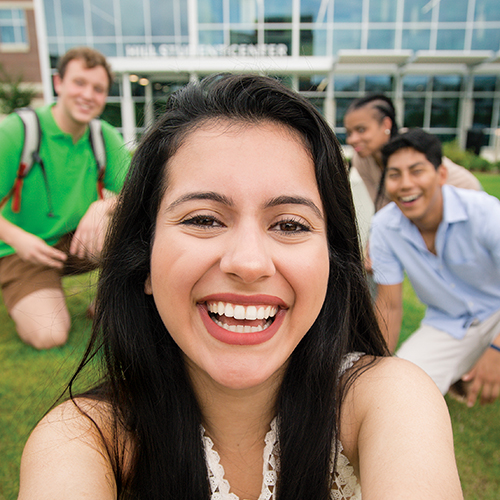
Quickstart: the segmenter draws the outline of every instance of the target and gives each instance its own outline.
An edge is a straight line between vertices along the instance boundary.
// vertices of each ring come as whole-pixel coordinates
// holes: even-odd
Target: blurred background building
[[[342,141],[344,137],[342,118],[349,101],[366,93],[383,92],[396,103],[400,126],[423,127],[445,140],[457,137],[462,146],[493,146],[495,133],[500,124],[500,0],[30,0],[0,0],[0,61],[9,72],[23,74],[25,80],[38,84],[45,101],[54,99],[51,78],[58,56],[74,45],[91,45],[109,57],[117,77],[103,117],[121,130],[126,140],[132,143],[161,111],[168,94],[189,81],[214,72],[259,72],[278,77],[310,99],[327,118]]]

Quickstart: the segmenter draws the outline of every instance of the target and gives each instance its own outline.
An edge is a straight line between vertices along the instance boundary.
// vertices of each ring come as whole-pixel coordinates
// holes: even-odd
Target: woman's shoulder
[[[346,400],[355,405],[358,413],[368,411],[374,403],[384,401],[389,405],[405,402],[410,403],[417,398],[423,397],[442,400],[442,397],[435,384],[425,372],[414,364],[406,360],[395,357],[384,357],[362,356],[353,365],[349,372],[356,371],[357,376],[348,390]]]
[[[349,385],[342,405],[341,440],[347,454],[355,460],[357,452],[359,434],[363,427],[376,418],[382,418],[386,423],[396,415],[400,415],[404,408],[409,408],[419,405],[422,398],[444,403],[443,399],[434,383],[425,372],[411,362],[395,357],[377,357],[366,355],[359,358],[347,372],[344,378]]]
[[[342,408],[340,437],[345,454],[366,485],[377,482],[367,466],[381,457],[396,468],[420,468],[424,474],[432,476],[432,467],[441,467],[448,474],[447,479],[456,489],[456,468],[453,455],[453,443],[450,418],[444,399],[434,383],[426,373],[411,362],[394,357],[377,358],[364,356],[350,369],[358,372],[349,387]],[[422,484],[423,492],[433,482]],[[361,462],[365,464],[363,470],[359,470]]]
[[[112,467],[104,442],[106,431],[111,415],[109,405],[100,401],[83,398],[69,400],[59,405],[52,410],[40,421],[31,434],[26,444],[21,461],[21,484],[18,499],[64,499],[68,491],[73,491],[72,498],[116,498],[116,489]]]

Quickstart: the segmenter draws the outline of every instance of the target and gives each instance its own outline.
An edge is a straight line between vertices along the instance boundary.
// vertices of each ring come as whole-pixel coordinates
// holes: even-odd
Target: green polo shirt
[[[7,202],[2,211],[2,216],[19,227],[45,240],[49,245],[53,245],[65,234],[75,229],[92,202],[98,199],[96,183],[98,171],[89,140],[89,130],[75,143],[70,135],[61,131],[54,119],[51,105],[36,109],[39,118],[42,131],[40,154],[46,168],[48,190],[39,164],[35,164],[24,180],[21,199],[21,209],[19,213],[12,213],[12,198]],[[10,114],[0,124],[0,200],[7,194],[15,182],[24,140],[24,126],[18,115]],[[101,122],[107,156],[107,162],[104,183],[106,189],[115,192],[120,190],[130,163],[130,156],[118,131],[106,122]],[[14,253],[14,249],[0,240],[0,257]],[[52,207],[52,215],[48,215]]]

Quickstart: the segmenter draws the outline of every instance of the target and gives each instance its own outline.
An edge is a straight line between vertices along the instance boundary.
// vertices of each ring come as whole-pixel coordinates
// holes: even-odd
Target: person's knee
[[[62,346],[67,342],[69,334],[69,328],[62,330],[59,328],[56,329],[54,328],[47,331],[46,329],[38,332],[33,332],[29,339],[23,339],[27,343],[33,347],[38,350],[44,350]]]
[[[20,337],[25,343],[30,345],[39,350],[43,350],[61,346],[67,342],[70,328],[70,322],[68,318],[68,321],[61,322],[60,320],[57,324],[48,325],[44,326],[40,325],[32,325],[28,327],[25,325],[18,327],[18,333]]]
[[[22,341],[40,350],[47,349],[64,345],[67,341],[71,324],[71,318],[63,300],[58,302],[56,307],[48,307],[50,304],[44,304],[44,307],[39,306],[38,302],[25,300],[27,301],[17,303],[10,313],[16,325],[16,329]]]

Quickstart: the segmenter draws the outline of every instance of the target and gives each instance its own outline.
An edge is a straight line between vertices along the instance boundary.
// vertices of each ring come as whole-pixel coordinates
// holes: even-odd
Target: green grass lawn
[[[17,495],[18,485],[19,463],[24,444],[32,428],[60,394],[83,352],[90,334],[90,323],[85,317],[86,308],[92,295],[92,276],[86,276],[66,279],[65,284],[73,325],[68,344],[62,348],[39,352],[23,344],[19,339],[1,301],[0,306],[0,412],[0,500],[14,500]],[[484,407],[477,405],[472,409],[447,398],[453,425],[457,461],[466,500],[498,500],[500,496],[500,427],[498,423],[500,415],[500,402]],[[404,317],[401,338],[406,338],[418,325],[423,315],[424,309],[415,296],[409,284],[405,281],[404,292]],[[500,175],[477,174],[486,191],[500,198]]]

